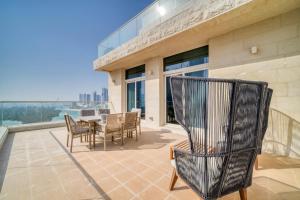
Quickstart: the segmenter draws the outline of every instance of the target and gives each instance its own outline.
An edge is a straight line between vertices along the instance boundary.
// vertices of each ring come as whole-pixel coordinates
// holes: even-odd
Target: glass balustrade
[[[75,119],[79,117],[81,109],[94,109],[96,110],[102,108],[108,108],[108,103],[94,104],[83,104],[79,102],[67,101],[0,101],[0,126],[5,126],[7,127],[17,125],[34,123],[51,122],[64,121],[64,115],[67,114],[71,115]]]
[[[138,35],[142,32],[150,29],[156,25],[162,23],[173,16],[184,10],[188,5],[192,5],[194,0],[157,0],[146,8],[141,12],[116,31],[110,35],[105,39],[98,45],[98,56],[101,57],[116,48],[127,42],[132,39]],[[200,0],[196,0],[197,2],[201,2]]]

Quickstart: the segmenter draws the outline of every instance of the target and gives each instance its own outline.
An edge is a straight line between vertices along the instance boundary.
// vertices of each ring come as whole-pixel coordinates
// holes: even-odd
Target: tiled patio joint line
[[[107,200],[112,200],[107,195],[95,181],[81,165],[77,161],[72,155],[64,146],[55,136],[52,132],[53,131],[49,131],[49,133],[59,145],[64,151],[76,166],[87,179],[95,189],[103,198]]]

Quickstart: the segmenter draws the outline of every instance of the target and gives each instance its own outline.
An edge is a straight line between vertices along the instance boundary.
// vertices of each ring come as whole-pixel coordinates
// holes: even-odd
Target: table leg
[[[91,139],[92,129],[91,131],[92,128],[90,123],[89,125],[90,128],[89,133],[89,147],[91,150]]]
[[[94,122],[94,126],[93,137],[93,145],[95,149],[95,142],[96,128],[96,122]]]

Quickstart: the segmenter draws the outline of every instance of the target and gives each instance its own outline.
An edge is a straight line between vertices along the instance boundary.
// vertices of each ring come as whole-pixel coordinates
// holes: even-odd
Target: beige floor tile
[[[108,197],[112,200],[128,200],[132,198],[133,198],[133,194],[125,188],[121,186],[114,190],[109,193],[108,192]]]
[[[141,199],[146,200],[151,200],[153,199],[158,200],[165,199],[168,195],[168,194],[162,191],[155,186],[151,186],[151,187],[147,189],[137,196]]]
[[[110,192],[111,191],[119,186],[119,182],[114,178],[110,176],[111,177],[104,178],[106,179],[102,179],[98,181],[95,182],[99,185],[99,186],[101,189],[102,190],[106,193]]]
[[[114,143],[108,142],[108,150],[103,152],[102,143],[97,144],[96,149],[89,150],[86,142],[81,144],[79,140],[74,141],[74,150],[72,154],[66,152],[52,136],[47,129],[24,132],[9,135],[0,154],[0,180],[4,180],[0,195],[0,199],[98,199],[102,199],[102,196],[108,195],[112,199],[165,199],[190,200],[199,198],[182,180],[178,180],[173,191],[168,191],[172,169],[169,159],[169,144],[181,140],[185,137],[172,133],[144,129],[138,141],[127,139],[125,145],[121,147],[118,142]],[[300,160],[293,159],[272,155],[264,154],[259,157],[259,170],[254,170],[254,177],[252,186],[248,188],[248,199],[263,200],[300,199]],[[66,132],[65,128],[55,128],[50,131],[65,148]],[[239,200],[239,193],[235,192],[220,198],[226,200]]]
[[[136,173],[133,172],[128,170],[124,170],[126,171],[121,171],[120,173],[114,174],[114,177],[120,182],[124,184],[125,183],[129,181],[133,178],[137,176]]]
[[[141,193],[149,184],[149,182],[148,181],[137,176],[136,176],[127,183],[126,184],[127,187],[136,194]]]
[[[146,170],[140,174],[140,176],[151,182],[155,182],[159,180],[163,175],[163,174],[154,169],[150,168]]]

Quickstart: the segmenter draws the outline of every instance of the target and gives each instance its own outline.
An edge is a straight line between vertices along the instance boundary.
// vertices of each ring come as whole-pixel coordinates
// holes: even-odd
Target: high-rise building
[[[80,103],[84,103],[84,94],[79,94],[79,101]]]
[[[86,104],[88,104],[88,106],[91,102],[91,95],[90,94],[86,94]]]
[[[97,103],[97,92],[95,90],[93,93],[93,102],[96,103]]]
[[[79,102],[86,105],[93,103],[93,104],[97,104],[101,103],[101,99],[106,99],[105,101],[106,103],[108,98],[107,95],[107,91],[102,91],[102,95],[96,93],[98,92],[94,91],[92,94],[84,93],[79,94]],[[105,89],[107,90],[106,87]]]
[[[97,94],[96,90],[95,92],[94,90],[92,97],[94,98],[92,100],[94,104],[98,104],[101,103],[101,95]]]
[[[96,102],[97,104],[101,103],[101,95],[98,95],[97,93],[96,98]]]
[[[108,102],[108,89],[106,88],[102,88],[102,95],[101,93],[102,97],[102,102]]]

